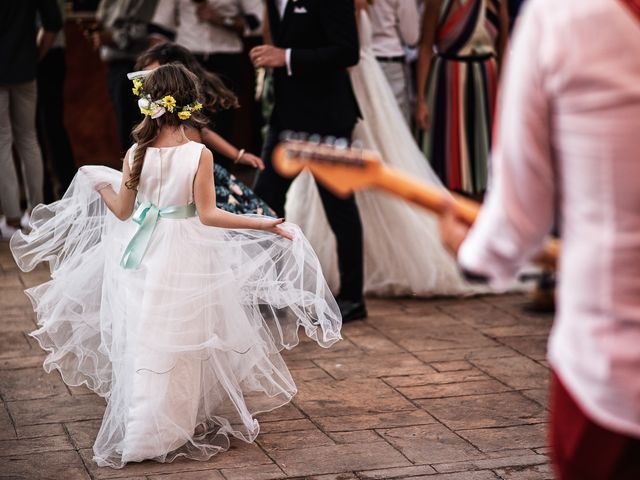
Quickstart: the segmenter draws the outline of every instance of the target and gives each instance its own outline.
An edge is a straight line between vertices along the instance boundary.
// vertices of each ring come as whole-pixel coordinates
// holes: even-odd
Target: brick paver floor
[[[255,444],[232,441],[232,448],[207,462],[179,461],[167,465],[148,461],[121,469],[97,468],[91,459],[91,448],[104,408],[104,401],[84,388],[66,388],[57,373],[46,375],[41,366],[44,354],[26,333],[34,329],[35,319],[22,289],[49,279],[45,268],[22,275],[13,264],[5,241],[0,247],[0,478],[73,480],[126,478],[137,480],[261,480],[291,478],[331,480],[373,479],[452,480],[540,480],[552,478],[546,437],[548,368],[544,348],[552,317],[523,313],[524,296],[514,295],[464,299],[414,300],[369,300],[370,319],[343,327],[344,340],[327,351],[307,341],[284,355],[300,390],[292,404],[260,417],[261,432]]]

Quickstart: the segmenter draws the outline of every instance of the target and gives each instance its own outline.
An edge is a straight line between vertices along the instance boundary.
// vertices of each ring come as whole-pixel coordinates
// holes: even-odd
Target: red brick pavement
[[[83,388],[67,388],[57,374],[46,375],[41,366],[44,354],[26,333],[35,328],[35,318],[22,289],[49,279],[46,268],[25,275],[17,271],[5,243],[0,244],[0,478],[73,480],[88,479],[177,480],[258,480],[304,478],[321,480],[384,479],[437,480],[542,480],[552,478],[545,431],[547,419],[546,398],[549,370],[545,358],[545,344],[552,317],[522,313],[523,295],[513,295],[464,299],[415,300],[369,300],[370,319],[345,326],[343,340],[327,351],[307,341],[285,356],[300,390],[292,404],[260,417],[261,433],[253,445],[233,440],[231,449],[206,462],[178,461],[168,465],[151,462],[130,465],[121,470],[96,467],[91,458],[91,449],[105,405],[101,399]]]

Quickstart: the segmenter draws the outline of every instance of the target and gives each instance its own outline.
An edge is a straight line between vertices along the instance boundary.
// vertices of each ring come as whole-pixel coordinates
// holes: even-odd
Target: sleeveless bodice
[[[142,202],[150,202],[160,208],[171,206],[185,205],[194,201],[193,194],[193,183],[199,163],[203,145],[196,142],[189,142],[180,146],[162,148],[148,147],[146,152],[138,189],[137,201]],[[133,151],[129,161],[131,166]]]

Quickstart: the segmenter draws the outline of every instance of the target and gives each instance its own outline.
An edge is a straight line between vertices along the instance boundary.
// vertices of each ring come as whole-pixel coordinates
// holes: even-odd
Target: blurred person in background
[[[130,133],[135,125],[139,122],[139,111],[131,90],[131,83],[127,77],[127,73],[133,71],[136,57],[149,46],[149,23],[155,11],[157,0],[101,0],[96,13],[97,29],[90,34],[95,48],[99,48],[101,58],[107,65],[107,83],[117,120],[121,149],[123,153],[131,144]]]
[[[243,35],[260,29],[262,20],[263,8],[261,0],[159,0],[157,9],[152,21],[155,29],[153,37],[155,41],[173,40],[179,45],[191,51],[205,69],[219,76],[230,90],[238,95],[242,82],[244,55]],[[234,113],[230,110],[217,112],[215,120],[215,129],[224,139],[231,139],[234,131]],[[226,157],[233,161],[234,157]]]
[[[0,223],[0,233],[3,239],[9,237],[19,229],[22,223],[28,225],[28,216],[31,209],[43,201],[43,162],[36,132],[36,113],[37,93],[36,78],[38,61],[43,58],[53,43],[57,32],[62,28],[62,19],[56,0],[24,0],[17,2],[0,2],[0,203],[5,216]],[[22,172],[28,203],[24,218],[20,205],[20,188],[12,152],[13,147],[17,153]],[[37,29],[37,16],[39,16],[41,27]]]
[[[405,120],[409,124],[410,116],[409,84],[405,67],[405,47],[413,47],[418,43],[420,32],[420,22],[417,4],[415,0],[369,0],[369,17],[371,22],[372,32],[371,48],[389,83]]]
[[[293,180],[281,176],[272,165],[272,155],[283,131],[292,130],[351,140],[355,124],[361,115],[349,76],[348,68],[358,64],[360,54],[354,0],[308,0],[297,2],[293,0],[267,0],[266,5],[265,28],[265,44],[252,48],[250,55],[256,69],[273,68],[274,102],[262,156],[265,166],[258,178],[255,190],[280,216],[284,216],[287,193]],[[319,184],[318,189],[326,216],[335,236],[340,280],[340,293],[337,298],[344,323],[366,318],[367,314],[363,294],[363,259],[362,226],[355,197],[340,198]]]
[[[66,70],[65,53],[65,35],[63,29],[56,36],[52,46],[38,65],[37,76],[37,127],[39,140],[45,162],[45,172],[50,167],[54,175],[46,175],[44,187],[44,199],[46,203],[50,203],[61,196],[69,186],[77,169],[75,165],[72,149],[64,122],[64,86]],[[58,4],[64,24],[64,0],[58,0]]]
[[[553,373],[551,389],[551,453],[559,480],[640,479],[640,210],[640,134],[640,0],[528,0],[518,21],[504,76],[493,155],[493,173],[487,199],[471,232],[451,214],[442,223],[443,240],[457,253],[459,264],[472,275],[485,277],[497,286],[508,282],[528,258],[538,251],[559,215],[562,246],[559,268],[558,310],[549,341],[548,357]]]
[[[498,71],[507,42],[509,21],[506,0],[425,0],[417,72],[416,123],[423,131],[423,150],[438,175],[449,189],[478,197],[486,190],[492,124],[498,80]]]

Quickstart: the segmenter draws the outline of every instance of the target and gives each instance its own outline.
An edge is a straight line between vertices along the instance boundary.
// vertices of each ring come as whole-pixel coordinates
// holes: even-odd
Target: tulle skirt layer
[[[32,334],[49,353],[44,364],[47,372],[57,368],[68,385],[85,385],[107,399],[107,409],[93,449],[97,464],[121,468],[126,462],[150,459],[167,462],[181,456],[204,460],[228,447],[230,436],[253,442],[260,428],[253,415],[285,405],[297,390],[279,351],[296,346],[299,327],[325,348],[340,339],[341,314],[323,278],[315,253],[295,225],[285,224],[295,235],[293,242],[263,231],[219,229],[202,225],[197,217],[184,220],[160,219],[139,268],[125,271],[118,263],[137,226],[133,221],[121,222],[109,213],[89,183],[79,174],[62,200],[47,206],[38,206],[32,213],[33,231],[27,236],[19,234],[11,239],[11,248],[20,269],[31,270],[41,261],[49,261],[53,279],[27,291],[39,318],[39,328]],[[103,167],[99,173],[118,186],[120,173]]]

